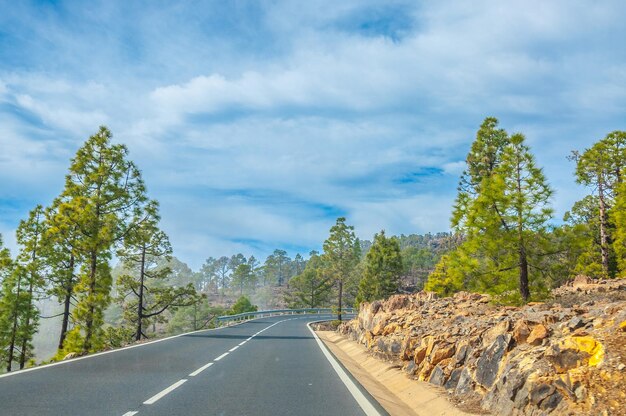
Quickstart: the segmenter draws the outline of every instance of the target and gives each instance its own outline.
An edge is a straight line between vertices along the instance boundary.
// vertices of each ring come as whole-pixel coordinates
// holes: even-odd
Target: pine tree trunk
[[[142,331],[143,307],[144,277],[145,279],[145,260],[146,250],[145,245],[142,248],[142,254],[140,272],[140,281],[138,301],[137,312],[137,330],[135,338],[137,342],[141,339]]]
[[[27,311],[26,314],[25,321],[23,324],[25,329],[24,334],[22,338],[21,348],[19,360],[19,368],[22,369],[24,368],[26,361],[26,356],[28,340],[28,333],[30,332],[29,328],[31,323],[31,316],[30,316],[33,297],[33,281],[34,277],[32,275],[30,284],[29,282]]]
[[[519,280],[520,292],[523,299],[525,303],[529,300],[530,296],[528,274],[528,265],[526,252],[524,247],[521,245],[519,252]]]
[[[66,290],[64,304],[64,308],[63,315],[61,332],[58,347],[60,351],[63,347],[64,342],[67,332],[69,323],[69,319],[71,303],[71,297],[73,292],[74,266],[75,259],[73,253],[70,256],[70,263],[68,268],[70,272],[69,280],[65,288]]]
[[[8,350],[7,365],[7,372],[10,372],[12,369],[12,362],[14,358],[14,353],[17,331],[18,318],[18,314],[19,298],[21,294],[21,277],[18,276],[18,281],[16,295],[16,301],[14,309],[13,322],[11,337]]]
[[[606,203],[605,199],[603,183],[601,181],[598,186],[599,200],[600,231],[601,260],[602,262],[602,268],[606,276],[608,277],[609,269],[609,250],[608,243],[607,226]]]
[[[93,333],[94,327],[93,329],[94,321],[95,305],[93,301],[91,301],[88,307],[88,313],[85,325],[85,337],[83,345],[83,353],[87,353],[91,348],[91,344]],[[95,250],[91,252],[90,267],[90,281],[89,285],[88,296],[93,296],[95,292],[96,281],[97,263],[97,254]]]
[[[339,288],[338,307],[338,316],[337,318],[340,322],[342,319],[342,307],[343,287],[343,281],[340,280],[339,283]]]

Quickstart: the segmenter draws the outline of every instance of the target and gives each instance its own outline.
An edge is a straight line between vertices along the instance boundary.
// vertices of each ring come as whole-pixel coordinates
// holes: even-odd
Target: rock
[[[473,391],[474,382],[471,375],[469,369],[465,368],[461,371],[458,382],[455,389],[455,394],[461,396],[465,395]]]
[[[445,381],[444,387],[448,390],[454,389],[456,388],[460,378],[461,372],[464,370],[460,368],[456,368],[451,372],[450,376],[446,382]]]
[[[546,398],[540,403],[539,408],[543,410],[549,410],[549,411],[557,407],[557,406],[561,401],[563,398],[562,394],[558,391],[554,391],[551,395]]]
[[[586,336],[579,337],[577,336],[572,336],[562,339],[557,343],[552,345],[546,353],[546,357],[553,365],[558,373],[562,373],[581,366],[582,365],[596,366],[602,362],[604,358],[604,346],[592,337]]]
[[[491,345],[482,353],[477,362],[476,377],[476,382],[486,388],[490,388],[495,381],[500,368],[503,357],[507,351],[512,337],[509,333],[505,335],[499,335]]]
[[[455,352],[455,348],[454,344],[449,344],[438,344],[434,350],[429,357],[431,364],[436,365],[441,361],[445,359],[449,358],[453,356]]]
[[[593,283],[593,279],[587,276],[583,275],[577,275],[574,279],[572,286],[575,289],[584,288],[589,285]]]
[[[569,329],[573,331],[573,330],[584,327],[586,323],[584,320],[577,316],[575,317],[574,317],[569,321],[567,325]]]
[[[457,345],[457,349],[455,354],[454,357],[454,364],[458,366],[463,364],[467,355],[469,351],[469,346],[467,342],[463,341]]]
[[[538,345],[542,343],[543,339],[547,338],[549,334],[548,329],[542,324],[538,324],[533,327],[526,341],[532,345]]]
[[[414,358],[414,362],[418,365],[422,363],[426,356],[426,352],[429,346],[422,344],[415,351]]]
[[[530,395],[530,400],[532,404],[538,405],[545,399],[554,393],[555,389],[556,390],[554,386],[547,384],[543,383],[536,386],[531,390]]]
[[[428,381],[432,384],[439,386],[443,385],[445,381],[445,374],[442,368],[438,365],[436,366],[435,366],[430,375],[430,377]]]
[[[499,336],[505,333],[509,330],[510,325],[509,321],[505,320],[499,322],[495,325],[483,333],[482,337],[483,343],[483,347],[485,347],[492,344],[495,339]]]
[[[626,353],[623,349],[626,329],[626,278],[595,281],[580,278],[575,290],[572,283],[553,291],[555,298],[542,303],[530,303],[522,307],[498,306],[491,303],[489,297],[465,292],[439,299],[427,292],[395,296],[387,300],[361,304],[359,318],[340,326],[341,333],[367,346],[376,357],[400,361],[401,369],[411,377],[441,385],[459,400],[478,406],[497,415],[530,416],[584,414],[626,414],[626,394],[622,388],[626,379]]]
[[[520,318],[515,324],[513,328],[512,336],[516,343],[517,344],[521,344],[525,343],[531,332],[527,322]]]
[[[406,373],[410,375],[414,375],[416,370],[416,364],[412,361],[408,361],[406,365],[405,365],[403,369]]]

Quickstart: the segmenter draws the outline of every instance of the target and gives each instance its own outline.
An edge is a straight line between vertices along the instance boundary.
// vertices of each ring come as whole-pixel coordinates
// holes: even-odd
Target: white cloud
[[[439,2],[413,8],[413,2],[393,3],[413,24],[397,39],[359,32],[370,10],[374,16],[384,7],[378,2],[330,2],[277,2],[249,15],[237,8],[234,31],[220,25],[221,8],[190,12],[185,7],[126,9],[107,3],[90,12],[77,8],[70,13],[78,25],[72,28],[25,10],[21,18],[35,36],[23,65],[0,66],[0,142],[1,198],[50,199],[61,185],[67,164],[78,145],[102,123],[110,124],[116,140],[124,142],[143,171],[151,195],[162,201],[164,225],[184,260],[197,265],[205,256],[259,250],[246,240],[305,246],[321,244],[337,212],[345,212],[364,239],[383,228],[394,234],[446,230],[451,202],[468,147],[484,116],[496,115],[507,130],[524,132],[557,192],[555,204],[561,214],[580,194],[564,156],[571,149],[584,147],[621,124],[626,103],[625,53],[614,41],[625,35],[621,23],[626,11],[620,3],[552,2],[475,3]],[[11,19],[20,22],[19,8],[11,10]],[[109,19],[106,34],[96,30],[105,20]],[[0,219],[10,229],[14,217]]]

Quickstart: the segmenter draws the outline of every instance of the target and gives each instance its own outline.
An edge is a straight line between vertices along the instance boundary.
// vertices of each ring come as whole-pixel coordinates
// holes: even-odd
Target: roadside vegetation
[[[175,257],[168,236],[160,227],[159,202],[150,198],[139,168],[132,161],[125,146],[113,143],[111,132],[104,126],[84,143],[71,161],[62,192],[48,206],[36,205],[15,231],[20,251],[14,256],[0,244],[0,361],[5,372],[33,364],[36,359],[59,359],[120,346],[151,337],[213,327],[217,316],[263,309],[334,307],[340,321],[342,309],[401,293],[409,293],[425,289],[448,295],[465,290],[492,294],[497,302],[516,304],[545,298],[550,290],[579,273],[608,279],[626,273],[626,185],[623,172],[626,165],[626,132],[614,131],[590,147],[570,154],[576,181],[590,190],[558,222],[551,207],[552,189],[521,133],[511,134],[499,127],[496,118],[487,118],[480,127],[467,157],[451,219],[451,233],[389,236],[382,229],[371,241],[358,239],[352,226],[341,216],[330,229],[322,251],[292,257],[278,248],[263,261],[240,253],[219,257],[209,256],[197,272]],[[35,357],[34,341],[37,335],[54,338],[54,354]]]

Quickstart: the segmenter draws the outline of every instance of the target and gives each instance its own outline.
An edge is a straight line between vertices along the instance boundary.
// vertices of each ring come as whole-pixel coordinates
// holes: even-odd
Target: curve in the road
[[[63,362],[7,374],[0,381],[0,414],[23,415],[92,415],[139,416],[180,414],[189,415],[217,414],[222,415],[376,415],[385,413],[377,402],[364,391],[337,361],[306,324],[320,319],[319,315],[310,316],[261,318],[231,327],[199,331]]]

